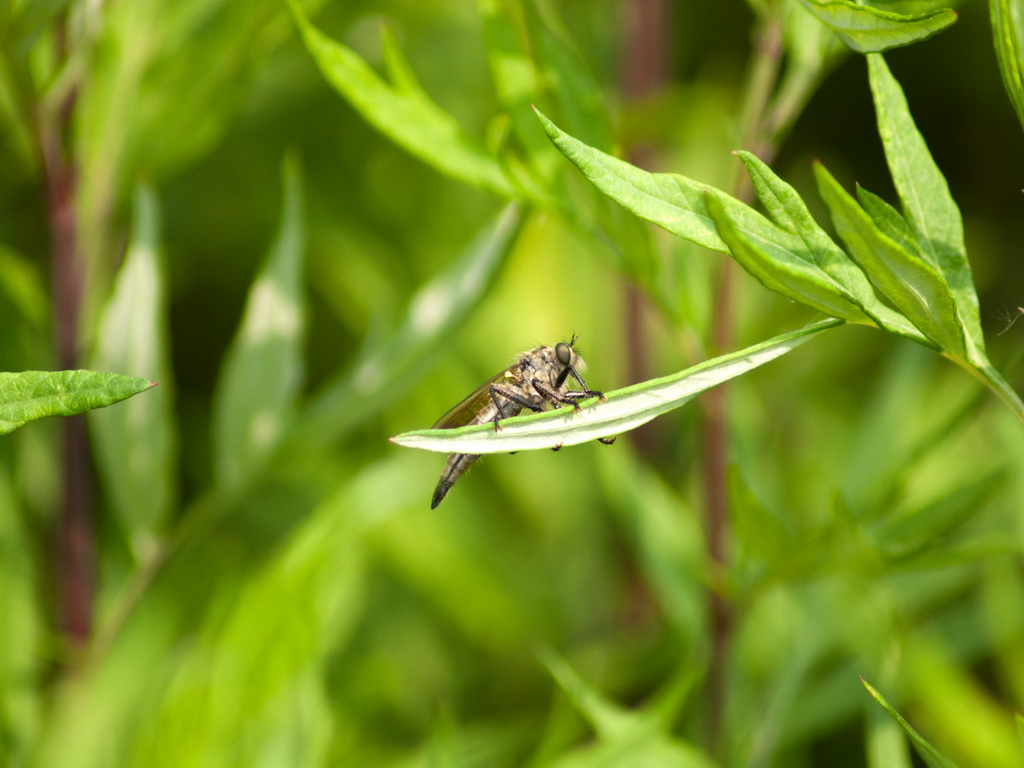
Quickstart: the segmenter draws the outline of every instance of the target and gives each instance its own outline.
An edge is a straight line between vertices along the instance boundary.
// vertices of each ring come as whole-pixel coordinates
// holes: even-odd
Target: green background
[[[702,527],[705,434],[700,400],[606,446],[488,456],[432,514],[428,503],[444,457],[396,447],[387,437],[425,427],[524,349],[579,335],[590,387],[607,390],[676,371],[713,355],[714,282],[721,257],[648,228],[620,256],[555,212],[528,210],[508,255],[468,316],[430,348],[395,339],[419,289],[454,264],[508,201],[440,174],[378,133],[323,80],[282,2],[146,1],[106,6],[69,72],[82,83],[65,146],[80,174],[76,218],[91,272],[80,329],[82,368],[95,366],[106,327],[100,320],[126,247],[146,241],[159,253],[154,327],[133,343],[158,358],[145,369],[116,371],[159,381],[164,412],[128,442],[128,428],[94,425],[93,520],[96,578],[90,638],[73,643],[60,632],[62,595],[55,545],[62,466],[57,421],[35,423],[0,441],[0,765],[17,766],[548,766],[894,766],[918,764],[857,675],[876,686],[931,743],[960,765],[1010,766],[1024,763],[1012,715],[1024,706],[1024,432],[1013,414],[960,369],[915,345],[860,326],[831,331],[729,388],[731,567],[721,572],[706,560]],[[999,336],[1024,300],[1023,136],[999,78],[985,3],[969,0],[952,29],[886,57],[962,210],[991,358],[1020,392],[1024,321]],[[749,62],[754,15],[745,3],[689,0],[672,5],[665,84],[643,99],[622,94],[624,3],[543,3],[594,84],[618,149],[647,148],[642,164],[727,188],[738,172],[736,118]],[[6,4],[3,130],[0,143],[0,370],[54,369],[48,204],[28,113],[61,86],[55,29],[85,6],[59,2]],[[504,108],[495,94],[477,7],[451,0],[307,5],[313,24],[381,70],[380,25],[389,24],[424,90],[471,135],[486,141]],[[811,161],[820,158],[848,190],[857,182],[893,201],[861,56],[848,55],[822,83],[771,164],[828,220],[812,188]],[[231,380],[229,352],[254,281],[282,225],[298,331]],[[225,469],[216,424],[231,432],[230,397],[263,388],[281,393],[280,410],[308,428],[266,462]],[[736,275],[736,349],[798,327],[817,316]],[[718,588],[734,608],[721,724],[709,723],[707,593]],[[645,268],[674,302],[659,309],[629,277]],[[558,155],[551,171],[579,199],[593,192]],[[327,390],[344,395],[328,419],[309,407]],[[367,373],[378,358],[394,362],[392,379]],[[148,448],[157,455],[149,470],[132,470]],[[652,245],[647,267],[635,243]],[[547,111],[545,94],[525,96]]]

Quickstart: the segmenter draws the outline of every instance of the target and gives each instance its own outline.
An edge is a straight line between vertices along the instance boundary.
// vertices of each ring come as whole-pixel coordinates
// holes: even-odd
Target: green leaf
[[[738,262],[767,288],[833,317],[856,323],[870,323],[870,318],[848,298],[844,289],[818,267],[796,256],[793,250],[780,247],[773,243],[764,241],[758,242],[744,235],[729,217],[717,197],[708,194],[707,209],[716,223],[721,236]]]
[[[887,202],[858,184],[856,188],[857,199],[865,210],[869,214],[880,231],[898,243],[905,249],[912,253],[917,252],[917,243],[913,232],[903,215]]]
[[[108,406],[151,388],[155,383],[144,379],[109,373],[102,373],[86,370],[54,371],[29,371],[17,373],[0,372],[0,434],[7,434],[33,420],[51,416],[69,416]]]
[[[955,11],[942,9],[914,14],[900,14],[881,10],[849,0],[802,0],[803,5],[816,17],[835,32],[851,49],[863,53],[877,52],[926,40],[950,26],[959,18]]]
[[[815,171],[820,193],[830,211],[837,232],[846,244],[850,255],[862,268],[877,290],[930,340],[950,356],[963,358],[965,343],[954,300],[948,285],[936,269],[880,231],[866,211],[847,193],[820,163],[815,163]]]
[[[392,40],[385,35],[385,47],[394,82],[390,85],[380,78],[365,61],[349,48],[329,38],[312,25],[297,0],[288,1],[307,49],[328,82],[375,128],[407,151],[441,172],[466,183],[484,188],[506,197],[514,197],[514,191],[494,157],[477,141],[465,134],[456,120],[437,105],[419,87]]]
[[[988,0],[995,48],[1005,89],[1021,123],[1024,127],[1024,7],[1019,0]]]
[[[158,206],[152,190],[142,186],[136,191],[132,240],[100,318],[97,344],[90,365],[99,370],[120,370],[158,380],[163,384],[146,398],[135,399],[121,407],[89,416],[98,467],[113,508],[132,536],[134,547],[146,546],[145,536],[153,536],[169,513],[174,501],[176,482],[175,433],[168,343],[166,281],[160,248],[160,228]]]
[[[292,157],[283,165],[283,197],[281,218],[276,238],[251,289],[237,335],[227,355],[214,398],[214,459],[218,481],[225,484],[237,482],[277,440],[291,414],[303,377],[302,351],[305,305],[302,283],[302,269],[304,249],[303,208],[299,167]]]
[[[748,206],[709,185],[675,174],[652,174],[589,146],[562,131],[538,109],[537,115],[552,142],[603,193],[644,220],[651,222],[682,238],[716,251],[727,252],[728,248],[719,236],[713,220],[706,210],[705,193],[711,193],[720,199],[730,218],[741,230],[764,234],[776,230],[765,218]]]
[[[514,0],[477,0],[492,77],[502,110],[509,115],[512,132],[529,154],[533,166],[550,185],[556,175],[557,154],[538,129],[530,113],[530,105],[539,98],[544,90],[538,69],[530,55],[531,41],[527,39],[522,7]]]
[[[660,768],[715,768],[718,764],[700,750],[671,736],[661,714],[649,706],[642,709],[626,709],[609,700],[585,681],[562,657],[547,649],[542,649],[540,655],[547,668],[578,710],[591,724],[597,736],[593,743],[579,748],[552,764],[558,768],[596,768],[600,766],[656,766]]]
[[[353,369],[329,384],[314,400],[294,429],[290,431],[282,449],[286,454],[301,443],[308,451],[310,444],[320,445],[342,435],[389,404],[416,380],[425,366],[487,293],[504,261],[516,242],[523,220],[519,207],[513,204],[507,207],[493,222],[489,222],[459,258],[443,272],[424,286],[412,297],[405,318],[390,339],[365,350]]]
[[[289,537],[269,561],[245,577],[240,587],[230,584],[198,626],[195,641],[179,648],[173,666],[174,680],[147,711],[148,727],[140,728],[134,748],[137,764],[160,768],[184,765],[267,765],[267,742],[279,737],[278,729],[297,730],[289,753],[301,764],[321,764],[310,757],[309,730],[315,723],[280,717],[277,707],[294,699],[313,679],[323,685],[325,659],[343,643],[354,628],[364,602],[364,538],[369,517],[351,511],[368,508],[359,501],[360,483],[350,483],[318,506]],[[167,733],[189,733],[189,738],[169,748]]]
[[[751,253],[752,244],[744,242],[739,234],[731,231],[729,223],[718,222],[721,235],[724,225],[730,232],[728,240],[738,240],[732,250],[734,255],[756,277],[765,281],[744,262],[760,260],[762,272],[775,273],[776,279],[782,279],[783,269],[792,272],[795,267],[818,293],[825,292],[820,298],[833,303],[840,301],[840,308],[853,303],[853,311],[846,319],[858,322],[870,321],[880,327],[920,342],[924,340],[919,332],[906,319],[879,300],[870,282],[863,272],[815,221],[798,193],[752,153],[740,151],[736,153],[745,164],[759,198],[778,227],[800,238],[781,257],[777,252],[774,259],[768,254]],[[802,301],[799,291],[790,298]]]
[[[995,494],[998,489],[1005,484],[1007,474],[1003,466],[981,474],[978,479],[944,494],[937,500],[920,508],[885,518],[874,533],[879,548],[888,559],[905,561],[920,553],[932,553],[939,543],[974,516]]]
[[[706,361],[676,374],[630,386],[607,394],[607,401],[591,405],[577,413],[570,407],[501,421],[502,431],[496,433],[492,423],[448,430],[429,429],[407,432],[390,439],[397,444],[431,451],[482,454],[549,448],[561,445],[572,445],[618,434],[644,424],[657,416],[682,406],[698,394],[782,356],[818,333],[840,325],[842,321],[832,319],[815,323],[797,331],[784,334],[746,349]]]
[[[918,246],[916,253],[941,273],[954,299],[960,323],[966,336],[968,357],[975,364],[983,363],[985,346],[980,324],[978,300],[966,252],[961,214],[949,190],[948,184],[933,159],[911,116],[904,93],[886,65],[882,55],[868,55],[869,77],[875,105],[879,133],[893,180],[902,203],[904,216],[915,236]]]
[[[910,739],[916,750],[924,762],[931,768],[958,768],[955,764],[943,756],[914,730],[906,720],[886,701],[883,696],[862,678],[862,683],[871,695],[900,726]]]

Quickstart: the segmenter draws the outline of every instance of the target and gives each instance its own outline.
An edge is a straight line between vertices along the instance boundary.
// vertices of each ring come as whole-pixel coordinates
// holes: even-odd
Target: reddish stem
[[[51,238],[52,279],[54,300],[54,332],[58,366],[63,369],[79,368],[78,344],[80,312],[84,287],[83,261],[78,251],[75,202],[76,168],[66,152],[76,95],[72,89],[56,110],[41,107],[37,120],[39,149],[47,199],[47,209]],[[91,633],[95,562],[95,547],[92,528],[89,447],[84,417],[72,417],[60,421],[62,476],[62,497],[56,539],[60,626],[74,644],[80,645]],[[67,57],[64,35],[58,34],[57,56]],[[64,23],[57,27],[63,32]]]

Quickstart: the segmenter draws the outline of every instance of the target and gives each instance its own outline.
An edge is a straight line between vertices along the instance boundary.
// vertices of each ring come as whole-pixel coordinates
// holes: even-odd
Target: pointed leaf
[[[587,145],[564,132],[538,110],[537,115],[551,140],[568,159],[575,164],[592,183],[606,195],[641,218],[657,225],[680,237],[713,250],[725,252],[729,249],[719,236],[713,220],[706,210],[705,193],[711,193],[720,199],[730,218],[740,230],[769,238],[778,229],[750,207],[709,185],[675,174],[652,174]]]
[[[802,0],[803,5],[823,23],[833,30],[851,49],[862,53],[877,52],[926,40],[953,24],[959,18],[955,11],[943,9],[913,14],[900,14],[881,10],[849,0]]]
[[[734,353],[706,361],[676,374],[630,386],[607,394],[607,401],[590,405],[577,413],[570,407],[501,421],[502,431],[495,432],[492,423],[448,430],[431,429],[407,432],[390,439],[397,444],[431,451],[481,454],[549,448],[561,445],[572,445],[618,434],[641,425],[661,414],[681,406],[700,393],[782,356],[818,333],[840,325],[841,321],[833,319],[819,322]]]
[[[1020,122],[1024,127],[1024,6],[1017,0],[988,0],[995,48],[1005,89],[1016,111]]]
[[[408,67],[399,57],[397,46],[386,46],[391,69],[401,73],[394,85],[390,85],[380,78],[364,60],[349,48],[325,35],[311,24],[298,0],[289,0],[293,15],[308,50],[327,81],[374,127],[404,149],[441,172],[466,183],[484,188],[506,197],[513,197],[514,191],[495,159],[481,144],[463,132],[458,122],[429,98],[415,82]]]
[[[140,186],[135,195],[133,230],[130,245],[100,318],[97,345],[90,364],[97,369],[118,370],[161,381],[161,386],[147,397],[135,399],[119,408],[90,415],[90,424],[98,466],[110,503],[132,537],[134,547],[146,546],[147,537],[152,537],[166,520],[174,501],[176,485],[176,436],[172,402],[173,389],[168,346],[166,281],[160,245],[159,209],[152,189]]]
[[[858,262],[878,291],[940,349],[954,357],[963,358],[965,350],[964,338],[953,297],[943,277],[930,265],[881,232],[870,217],[820,164],[815,164],[815,171],[820,193],[831,213],[837,232],[847,245],[851,257]]]
[[[861,682],[871,695],[900,726],[910,739],[919,755],[930,768],[958,768],[955,764],[943,756],[914,730],[912,726],[888,703],[883,696],[861,677]]]
[[[917,244],[914,233],[903,215],[887,202],[858,184],[856,188],[856,195],[858,200],[874,221],[879,230],[898,243],[909,252],[914,253],[917,249]]]
[[[0,372],[0,434],[7,434],[33,420],[51,416],[69,416],[108,406],[151,388],[156,384],[148,380],[109,373],[102,373],[85,370],[65,371],[29,371],[17,373]]]
[[[960,321],[966,335],[970,359],[977,364],[984,359],[984,343],[980,323],[978,301],[964,243],[962,218],[944,177],[934,161],[910,114],[905,95],[880,54],[868,55],[870,83],[875,105],[879,133],[893,180],[903,206],[903,213],[918,242],[917,253],[941,272],[955,300]]]
[[[781,179],[764,163],[751,153],[742,151],[736,153],[745,164],[759,199],[779,227],[798,236],[800,247],[790,249],[801,261],[814,267],[812,273],[817,283],[828,287],[831,292],[839,294],[845,302],[851,303],[880,327],[918,341],[923,341],[920,332],[902,316],[880,301],[866,275],[814,220],[804,202],[795,189]],[[770,260],[763,266],[765,270],[781,269],[787,260],[780,260],[773,266]],[[744,255],[752,259],[757,255],[749,253],[749,242],[745,248],[738,243],[732,254],[739,259],[736,248],[744,248]]]
[[[871,320],[858,306],[849,299],[842,287],[815,265],[797,257],[792,250],[782,248],[770,242],[755,242],[749,238],[731,221],[717,198],[709,195],[707,201],[707,210],[715,221],[721,236],[738,262],[767,288],[830,316],[857,323],[867,323]]]
[[[302,352],[305,306],[301,277],[304,248],[303,212],[299,171],[296,161],[289,160],[284,164],[282,213],[277,236],[251,289],[238,333],[228,353],[214,399],[214,456],[218,480],[223,483],[237,482],[276,441],[290,415],[303,378]]]

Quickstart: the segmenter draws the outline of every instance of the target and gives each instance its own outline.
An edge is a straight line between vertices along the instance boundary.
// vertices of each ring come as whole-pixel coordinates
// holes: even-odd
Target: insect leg
[[[525,407],[538,412],[542,410],[524,397],[514,392],[492,384],[490,387],[490,394],[498,412],[493,419],[495,427],[495,431],[501,431],[499,420],[515,415],[518,411],[508,415],[498,399],[499,395],[509,401],[517,405],[521,408]]]
[[[566,370],[567,373],[572,375],[587,396],[595,396],[605,402],[607,399],[603,393],[598,391],[590,390],[581,376],[574,367],[570,366]]]
[[[534,389],[546,399],[554,403],[565,405],[572,405],[576,411],[582,410],[577,401],[600,394],[587,390],[582,392],[576,391],[559,392],[543,382],[534,378],[531,382]]]

